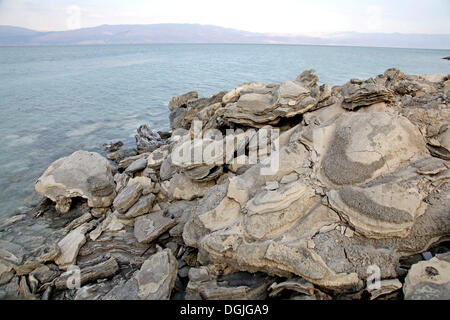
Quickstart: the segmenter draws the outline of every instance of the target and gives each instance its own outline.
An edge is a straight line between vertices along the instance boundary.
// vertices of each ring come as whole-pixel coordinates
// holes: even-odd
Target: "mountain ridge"
[[[37,31],[20,27],[0,25],[0,46],[29,45],[35,46],[46,45],[77,45],[100,44],[138,44],[161,43],[194,43],[279,44],[355,46],[431,49],[450,49],[450,35],[442,34],[417,34],[383,33],[338,32],[316,36],[293,34],[259,33],[240,30],[211,25],[164,23],[166,24],[130,25],[102,25],[94,27],[63,31]]]

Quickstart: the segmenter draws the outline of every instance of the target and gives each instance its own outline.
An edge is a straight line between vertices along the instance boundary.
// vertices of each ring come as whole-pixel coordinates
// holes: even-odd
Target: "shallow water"
[[[343,84],[352,78],[365,79],[384,72],[387,68],[396,67],[409,74],[450,73],[450,61],[440,59],[450,55],[450,50],[435,50],[285,45],[222,45],[154,44],[146,45],[78,46],[46,47],[0,47],[0,175],[0,219],[16,214],[16,209],[24,204],[30,205],[30,197],[33,193],[33,183],[52,161],[78,150],[101,151],[101,145],[105,142],[117,139],[123,140],[126,144],[133,145],[135,131],[140,124],[148,123],[155,130],[168,130],[169,126],[167,104],[171,97],[194,89],[203,97],[224,90],[229,90],[243,82],[258,81],[269,83],[293,79],[304,70],[312,68],[316,70],[321,82],[333,85]]]

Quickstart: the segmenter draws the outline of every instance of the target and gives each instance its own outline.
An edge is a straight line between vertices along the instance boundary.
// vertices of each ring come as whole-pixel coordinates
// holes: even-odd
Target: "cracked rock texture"
[[[18,217],[0,228],[0,233],[6,242],[0,251],[0,297],[68,299],[264,299],[268,297],[298,299],[400,299],[450,299],[448,258],[450,231],[450,88],[449,75],[406,75],[397,69],[389,69],[385,73],[366,80],[354,79],[341,86],[320,85],[314,70],[305,71],[294,80],[279,84],[245,83],[232,90],[201,98],[193,91],[172,99],[169,104],[171,133],[155,132],[145,125],[138,129],[136,150],[122,150],[120,144],[115,144],[107,158],[116,161],[117,167],[98,154],[80,151],[54,162],[36,182],[36,190],[51,201],[42,203],[36,210],[42,216],[30,222],[29,217]],[[65,290],[66,269],[74,263],[86,272],[79,290]],[[45,260],[35,258],[37,246],[58,243]],[[380,287],[368,289],[371,271],[378,270]],[[194,161],[184,156],[193,154],[197,147],[207,151]],[[279,130],[278,134],[262,135],[260,128]],[[12,231],[20,229],[23,238],[14,239]],[[224,141],[216,138],[227,133],[226,129],[234,129]],[[224,146],[229,153],[212,152]],[[65,215],[56,215],[53,203]],[[53,232],[43,225],[50,220]],[[202,135],[207,129],[214,129],[213,134]],[[266,140],[266,145],[254,144]]]

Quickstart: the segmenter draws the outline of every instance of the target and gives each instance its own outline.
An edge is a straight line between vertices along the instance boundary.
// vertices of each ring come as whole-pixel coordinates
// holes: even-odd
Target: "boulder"
[[[450,300],[450,254],[448,251],[447,253],[438,255],[430,260],[420,262],[412,266],[407,275],[403,289],[406,300]]]
[[[143,152],[152,152],[161,146],[164,142],[164,141],[157,132],[153,132],[148,125],[141,125],[137,130],[137,134],[135,135],[136,143],[138,151]]]
[[[56,207],[58,211],[65,213],[69,211],[72,200],[72,198],[79,197],[86,199],[90,207],[107,207],[111,205],[115,197],[115,187],[112,173],[114,170],[105,158],[96,153],[83,151],[78,151],[67,157],[64,157],[52,163],[48,169],[43,174],[35,183],[35,190],[40,194],[56,202]]]

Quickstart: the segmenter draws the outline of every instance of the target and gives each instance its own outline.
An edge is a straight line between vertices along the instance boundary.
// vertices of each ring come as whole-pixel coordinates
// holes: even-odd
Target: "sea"
[[[167,105],[171,97],[195,90],[204,98],[215,93],[233,88],[244,82],[257,81],[268,83],[278,83],[285,80],[293,80],[304,70],[315,69],[321,82],[333,85],[343,84],[353,78],[366,79],[382,73],[389,68],[396,67],[409,74],[450,73],[450,61],[441,59],[450,55],[450,50],[438,50],[295,45],[195,44],[149,44],[145,45],[111,45],[8,47],[0,47],[0,221],[19,213],[36,204],[39,199],[34,191],[34,182],[53,161],[81,149],[103,153],[102,144],[119,139],[132,148],[135,144],[134,136],[138,127],[144,123],[156,130],[170,130]]]

